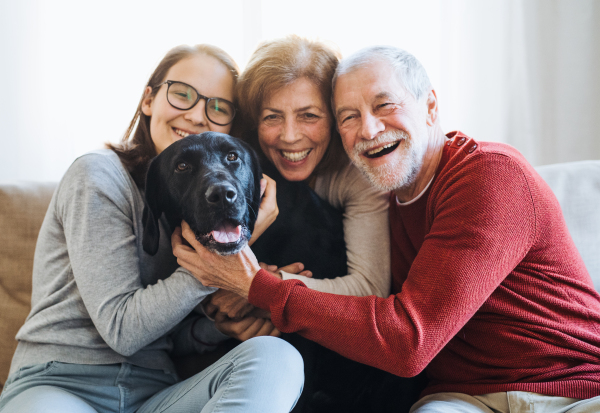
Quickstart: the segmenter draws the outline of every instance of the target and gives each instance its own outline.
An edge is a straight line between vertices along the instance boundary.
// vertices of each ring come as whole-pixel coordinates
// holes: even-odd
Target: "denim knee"
[[[269,370],[275,376],[280,375],[286,377],[286,381],[296,378],[301,386],[304,381],[304,365],[302,357],[298,351],[291,345],[287,342],[279,338],[268,336],[263,336],[250,339],[242,343],[238,347],[256,364],[256,368]]]

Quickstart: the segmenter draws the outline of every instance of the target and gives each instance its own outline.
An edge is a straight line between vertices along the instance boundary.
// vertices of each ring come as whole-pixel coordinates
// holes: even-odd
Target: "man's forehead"
[[[406,94],[406,90],[398,78],[396,73],[389,63],[377,61],[368,65],[357,68],[338,77],[334,92],[334,97],[336,106],[343,105],[346,100],[360,98],[367,100],[375,100],[383,98],[397,98]]]

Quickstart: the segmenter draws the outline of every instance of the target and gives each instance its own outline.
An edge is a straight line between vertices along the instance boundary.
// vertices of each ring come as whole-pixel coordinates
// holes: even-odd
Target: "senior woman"
[[[375,190],[347,158],[336,130],[331,105],[331,81],[339,60],[339,54],[323,43],[293,36],[262,43],[253,54],[238,82],[238,103],[250,131],[248,139],[277,169],[283,178],[289,181],[306,181],[322,199],[345,212],[343,221],[348,261],[348,274],[331,279],[325,273],[322,280],[283,272],[283,279],[298,278],[313,290],[355,296],[376,295],[387,298],[390,288],[389,241],[388,218],[388,194]]]
[[[359,296],[374,295],[388,297],[391,281],[390,269],[388,215],[388,195],[373,188],[366,179],[349,161],[337,133],[330,103],[332,78],[339,60],[339,54],[323,43],[293,36],[262,43],[253,54],[244,72],[238,80],[237,95],[238,103],[246,124],[245,137],[286,181],[304,181],[324,201],[343,212],[343,227],[348,269],[347,274],[317,274],[312,279],[297,273],[302,267],[287,271],[279,269],[274,272],[284,279],[297,278],[314,290],[338,294]],[[215,296],[207,307],[209,313],[217,309],[231,317],[242,315],[240,300],[223,291]],[[309,356],[301,350],[305,359],[306,377],[304,394],[294,411],[303,411],[307,394],[311,392],[310,366],[314,364],[316,355]],[[344,376],[353,376],[346,372],[330,375],[331,381],[346,380]],[[193,272],[193,268],[182,259],[181,264]],[[346,389],[353,387],[344,383]]]

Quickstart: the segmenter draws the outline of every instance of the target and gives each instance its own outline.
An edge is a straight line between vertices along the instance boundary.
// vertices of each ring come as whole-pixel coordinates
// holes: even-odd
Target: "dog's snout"
[[[206,196],[207,201],[211,204],[219,204],[223,206],[229,206],[233,204],[237,198],[237,192],[234,186],[230,184],[226,183],[216,184],[212,185],[207,189]]]

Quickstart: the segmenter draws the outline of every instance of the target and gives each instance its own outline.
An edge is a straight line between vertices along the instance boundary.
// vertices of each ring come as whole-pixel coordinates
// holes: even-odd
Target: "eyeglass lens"
[[[178,82],[172,82],[169,86],[167,96],[169,103],[175,107],[182,110],[187,110],[193,107],[198,100],[198,92],[193,88],[186,84]],[[231,103],[225,100],[217,98],[204,98],[207,100],[206,109],[206,113],[208,117],[213,123],[222,124],[227,124],[231,122],[235,113],[235,110]]]

